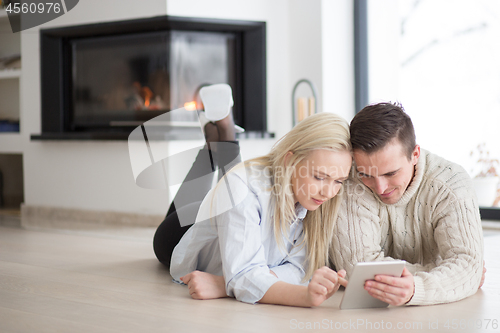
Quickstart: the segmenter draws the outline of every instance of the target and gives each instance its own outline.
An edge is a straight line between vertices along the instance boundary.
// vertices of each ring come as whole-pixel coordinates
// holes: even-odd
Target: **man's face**
[[[369,154],[357,149],[354,150],[354,159],[356,163],[358,173],[363,183],[379,196],[382,202],[389,204],[394,204],[400,200],[414,176],[414,167],[417,163],[420,155],[420,148],[417,144],[409,160],[399,140],[394,139],[383,148],[373,153]]]

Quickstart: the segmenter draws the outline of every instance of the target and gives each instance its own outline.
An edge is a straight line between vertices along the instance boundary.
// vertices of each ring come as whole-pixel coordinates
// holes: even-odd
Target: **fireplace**
[[[228,83],[233,89],[235,122],[249,132],[266,133],[266,109],[265,22],[218,20],[162,16],[152,18],[40,30],[42,121],[42,134],[32,135],[32,139],[126,139],[133,129],[150,119],[175,109],[199,110],[203,108],[197,92],[204,86],[219,83]],[[165,127],[166,132],[176,133],[171,138],[190,139],[190,130],[199,134],[197,115],[193,112],[175,113],[177,118]]]

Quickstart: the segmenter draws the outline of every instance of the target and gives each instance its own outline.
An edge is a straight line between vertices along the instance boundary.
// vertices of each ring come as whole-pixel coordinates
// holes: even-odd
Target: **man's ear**
[[[417,144],[414,149],[411,156],[412,164],[415,165],[418,163],[418,160],[420,156],[421,150],[419,145]]]

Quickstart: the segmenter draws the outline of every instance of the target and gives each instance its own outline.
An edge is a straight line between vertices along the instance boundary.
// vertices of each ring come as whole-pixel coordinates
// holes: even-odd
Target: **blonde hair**
[[[290,223],[296,219],[295,206],[291,181],[296,165],[306,158],[313,151],[319,149],[325,149],[337,152],[345,151],[350,152],[351,148],[348,123],[338,115],[331,113],[320,113],[308,117],[296,126],[276,143],[267,155],[247,161],[244,165],[258,164],[270,169],[272,180],[271,207],[275,207],[270,213],[274,223],[274,232],[275,238],[280,248],[284,250],[283,235],[288,235]],[[303,221],[304,239],[306,248],[308,267],[303,281],[309,280],[316,269],[328,264],[330,246],[333,235],[334,226],[343,195],[341,190],[337,196],[325,202],[317,209],[313,211],[309,211]],[[286,158],[288,152],[294,153]]]

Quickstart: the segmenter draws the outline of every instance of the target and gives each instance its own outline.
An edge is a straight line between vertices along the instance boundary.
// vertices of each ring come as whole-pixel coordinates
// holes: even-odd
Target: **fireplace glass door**
[[[168,111],[184,107],[190,111],[203,109],[198,94],[200,88],[206,85],[220,83],[228,83],[233,89],[237,89],[237,66],[236,62],[237,42],[235,33],[186,31],[169,30],[165,31],[79,39],[75,38],[71,42],[71,70],[72,84],[70,128],[77,131],[99,131],[105,128],[119,130],[137,126],[150,119]],[[185,126],[198,126],[197,116],[194,112],[176,113],[177,119],[171,119]],[[234,113],[238,114],[236,103]]]

